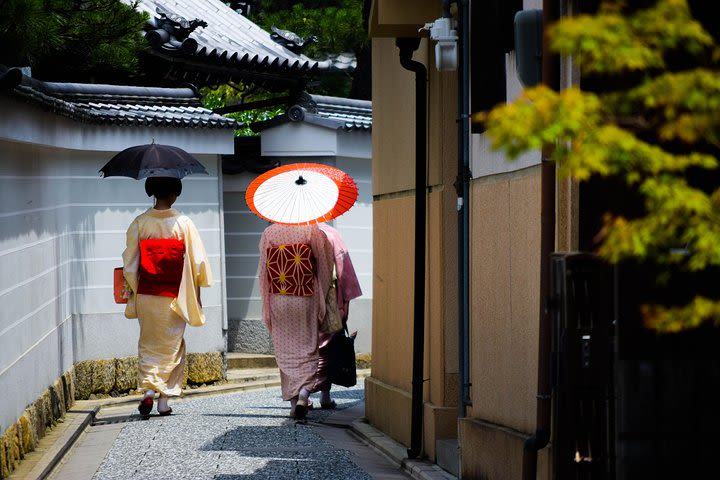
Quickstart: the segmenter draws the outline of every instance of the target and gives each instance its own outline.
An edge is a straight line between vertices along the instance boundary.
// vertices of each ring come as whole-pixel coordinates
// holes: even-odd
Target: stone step
[[[453,475],[457,477],[459,476],[459,445],[457,439],[438,439],[436,442],[436,464]]]
[[[264,368],[228,368],[226,373],[227,379],[227,383],[232,384],[254,383],[259,382],[268,384],[279,385],[280,379],[280,373],[278,367],[266,367]],[[370,376],[370,369],[363,369],[357,368],[357,374],[358,380],[363,379]]]
[[[280,375],[278,367],[266,367],[264,368],[228,368],[227,373],[227,381],[230,383],[241,383],[259,381],[279,381]]]
[[[235,369],[246,369],[269,368],[277,368],[277,364],[274,355],[260,354],[251,354],[245,353],[229,352],[227,355],[227,366],[228,370]]]

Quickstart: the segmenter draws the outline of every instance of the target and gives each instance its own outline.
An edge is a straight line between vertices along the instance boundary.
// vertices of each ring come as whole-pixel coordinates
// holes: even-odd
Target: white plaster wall
[[[289,122],[262,132],[261,147],[261,155],[266,156],[333,156],[338,154],[338,140],[336,132],[337,130],[301,122]]]
[[[348,131],[341,129],[300,122],[289,122],[262,132],[261,147],[262,156],[301,157],[343,157],[369,159],[371,151],[371,132],[357,129]],[[306,158],[301,161],[311,161]]]
[[[371,353],[372,323],[373,233],[372,198],[372,181],[371,162],[369,158],[359,158],[337,157],[336,166],[350,175],[355,181],[358,187],[359,194],[355,205],[347,212],[330,223],[341,233],[347,247],[361,285],[363,296],[350,301],[348,325],[349,331],[358,330],[355,344],[357,353]],[[369,145],[370,140],[368,134],[360,133],[366,137]]]
[[[133,218],[151,206],[141,181],[123,178],[100,178],[98,171],[120,147],[144,143],[149,129],[138,127],[103,127],[109,142],[102,144],[102,127],[92,127],[28,108],[26,116],[16,103],[0,97],[0,221],[0,338],[0,431],[4,431],[45,389],[76,362],[88,359],[122,357],[136,354],[138,329],[137,321],[124,318],[122,306],[114,303],[112,295],[112,268],[122,264],[121,255],[125,245],[125,231]],[[232,152],[232,131],[224,130],[222,139],[217,131],[178,129],[183,135],[165,131],[155,137],[157,143],[171,143],[176,136],[186,147],[198,138],[197,156],[208,170],[209,176],[190,176],[183,180],[183,193],[175,206],[193,219],[206,246],[215,276],[215,286],[202,291],[208,324],[200,328],[187,327],[188,352],[225,351],[222,248],[221,185],[218,153]],[[95,144],[99,150],[75,150]]]

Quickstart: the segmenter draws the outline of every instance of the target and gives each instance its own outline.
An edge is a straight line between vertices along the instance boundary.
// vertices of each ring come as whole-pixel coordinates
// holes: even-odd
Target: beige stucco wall
[[[374,255],[373,284],[372,373],[366,381],[366,416],[371,424],[403,443],[409,446],[410,426],[410,398],[412,371],[413,291],[413,251],[414,217],[410,213],[414,207],[414,198],[407,195],[373,202],[373,245]]]
[[[540,169],[537,151],[525,164],[497,170],[478,168],[505,162],[498,152],[489,160],[487,149],[473,148],[471,164],[479,178],[472,179],[470,202],[470,373],[472,407],[467,408],[467,417],[458,421],[456,409],[458,398],[457,195],[453,186],[457,173],[457,72],[436,72],[432,47],[425,39],[413,58],[428,65],[428,143],[427,278],[425,358],[424,453],[434,461],[434,440],[459,434],[462,478],[520,479],[522,471],[523,443],[535,430],[537,379],[540,267]],[[373,0],[370,22],[373,50],[373,169],[375,228],[374,259],[375,263],[373,373],[366,383],[366,414],[372,424],[403,443],[409,445],[412,365],[412,310],[414,223],[414,75],[400,67],[394,36],[417,36],[418,14],[428,5],[407,0]],[[577,244],[577,187],[568,181],[558,181],[556,249]],[[545,448],[538,453],[538,478],[551,478],[549,457],[551,448]]]
[[[414,74],[402,68],[399,62],[399,51],[395,45],[395,39],[372,39],[372,50],[373,54],[372,65],[373,71],[384,71],[382,76],[374,75],[372,81],[373,109],[373,134],[372,143],[373,173],[372,178],[373,192],[374,196],[397,192],[408,191],[414,188],[415,156],[414,125],[415,108],[414,93]]]
[[[413,89],[407,87],[414,84],[414,75],[400,66],[394,39],[373,39],[373,69],[387,74],[373,77],[373,136],[372,140],[373,178],[373,283],[372,374],[366,381],[366,416],[371,424],[405,445],[410,443],[413,301],[414,191],[415,154],[414,127],[415,104]]]
[[[460,423],[462,452],[477,452],[462,457],[462,469],[473,478],[480,472],[488,478],[517,478],[522,462],[522,448],[525,438],[535,431],[538,344],[540,240],[540,168],[536,166],[515,172],[474,180],[471,186],[471,319],[470,374],[472,407],[468,408],[468,418]],[[502,471],[504,465],[515,465],[500,476],[493,472]]]
[[[460,420],[459,424],[461,441],[460,475],[464,479],[520,480],[522,476],[522,468],[523,448],[526,437],[511,429],[502,428],[497,425],[467,417]],[[538,451],[537,464],[537,480],[546,480],[551,478],[550,450],[546,448]]]
[[[492,177],[485,181],[476,181],[472,183],[471,243],[471,374],[473,407],[470,411],[471,416],[526,432],[533,432],[535,410],[538,313],[539,306],[540,184],[540,167],[532,167],[518,172]]]
[[[410,441],[410,425],[414,311],[415,169],[415,74],[402,69],[394,39],[373,39],[373,69],[385,74],[373,77],[373,166],[374,214],[373,366],[372,375],[366,381],[366,416],[373,425],[408,446]],[[435,439],[457,437],[457,392],[457,229],[456,194],[453,187],[457,169],[457,143],[456,102],[447,100],[455,97],[456,85],[455,75],[436,72],[427,41],[423,40],[413,59],[429,65],[428,115],[427,222],[424,375],[424,451],[431,459],[435,459]]]

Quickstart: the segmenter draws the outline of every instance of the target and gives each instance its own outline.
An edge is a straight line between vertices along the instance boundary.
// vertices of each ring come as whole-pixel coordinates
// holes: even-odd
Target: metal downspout
[[[412,60],[413,53],[419,46],[420,38],[397,38],[396,43],[400,50],[400,62],[403,68],[416,73],[416,105],[415,126],[416,168],[415,181],[416,188],[415,209],[415,252],[414,295],[413,352],[411,411],[411,444],[407,452],[409,458],[418,458],[422,448],[423,424],[424,331],[425,317],[425,248],[426,226],[426,182],[427,144],[426,119],[427,101],[426,94],[427,70],[423,64]]]
[[[459,53],[460,59],[458,73],[459,90],[458,95],[458,175],[456,180],[458,224],[458,304],[459,308],[458,335],[459,383],[458,418],[465,418],[467,406],[473,405],[470,398],[469,363],[469,205],[469,183],[471,179],[470,162],[470,98],[469,87],[470,9],[469,0],[459,0]]]
[[[551,369],[551,336],[552,321],[550,307],[550,256],[554,249],[556,216],[555,211],[555,164],[547,159],[549,153],[543,150],[541,161],[541,235],[540,258],[540,303],[538,365],[537,373],[538,379],[536,418],[536,433],[527,439],[524,445],[522,476],[522,480],[535,480],[537,476],[537,461],[538,451],[546,446],[550,440],[552,396]],[[559,57],[550,53],[546,35],[543,35],[542,80],[544,84],[555,90],[559,90]],[[543,31],[547,33],[547,26],[559,18],[559,0],[543,0]]]

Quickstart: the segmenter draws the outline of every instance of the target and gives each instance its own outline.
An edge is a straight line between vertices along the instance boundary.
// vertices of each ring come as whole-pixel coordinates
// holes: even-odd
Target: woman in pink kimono
[[[320,223],[319,227],[329,240],[333,250],[338,312],[344,328],[346,328],[349,314],[349,301],[362,295],[361,287],[344,241],[339,231],[325,223]],[[320,333],[320,342],[321,371],[324,375],[329,367],[329,351],[328,347],[333,334]],[[330,390],[332,386],[329,382],[320,389],[320,403],[322,409],[334,409],[337,403],[331,399]]]
[[[327,384],[327,378],[322,376],[320,370],[319,339],[319,325],[325,314],[325,298],[331,279],[333,260],[332,250],[325,236],[316,225],[300,226],[289,226],[274,224],[264,229],[259,246],[260,256],[258,274],[263,303],[263,320],[270,333],[281,376],[282,398],[291,403],[291,416],[301,420],[307,415],[309,395]]]
[[[193,222],[172,207],[182,190],[181,179],[165,177],[149,177],[145,184],[146,194],[155,197],[155,206],[135,218],[127,231],[127,246],[123,253],[124,275],[131,292],[125,311],[126,318],[138,318],[140,326],[138,346],[139,388],[145,391],[137,410],[143,415],[148,415],[153,408],[155,393],[159,394],[157,410],[160,415],[168,415],[173,411],[168,405],[168,397],[181,395],[186,353],[184,338],[185,325],[200,326],[206,322],[200,301],[199,288],[211,286],[212,274],[203,243]]]

